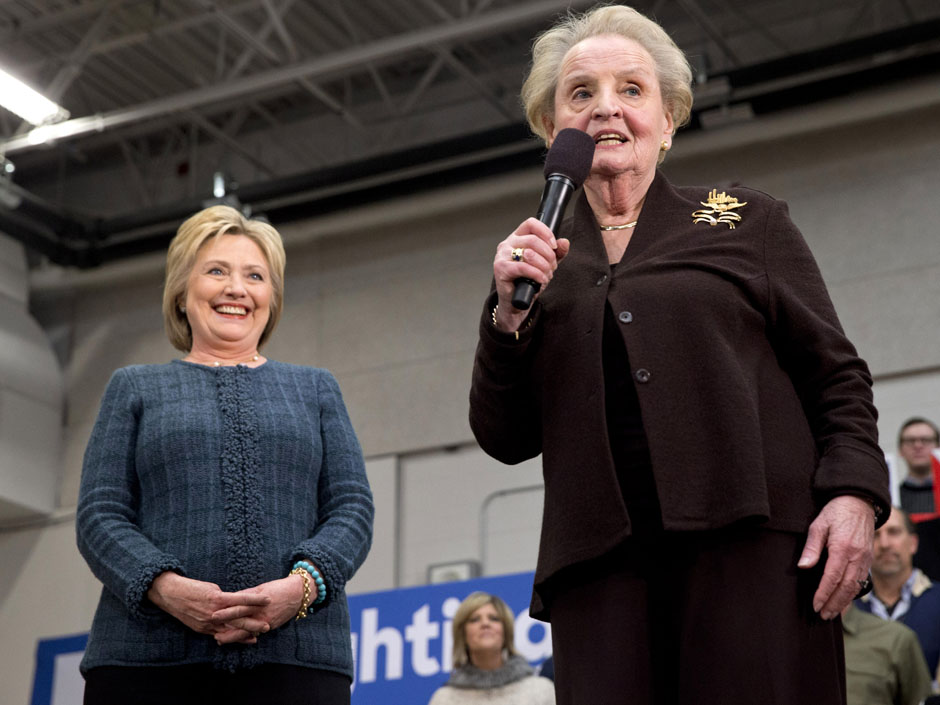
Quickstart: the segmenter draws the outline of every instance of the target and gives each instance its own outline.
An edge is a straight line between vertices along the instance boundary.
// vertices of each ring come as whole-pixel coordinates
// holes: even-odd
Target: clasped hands
[[[259,635],[279,627],[295,616],[300,608],[304,594],[302,577],[292,575],[237,592],[225,592],[216,584],[184,577],[174,572],[164,572],[155,578],[148,593],[149,600],[198,633],[212,635],[218,644],[256,644]]]

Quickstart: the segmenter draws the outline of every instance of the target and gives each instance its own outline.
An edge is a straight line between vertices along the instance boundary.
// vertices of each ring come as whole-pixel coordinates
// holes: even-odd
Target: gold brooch
[[[705,222],[712,226],[718,223],[726,223],[730,229],[735,229],[735,222],[741,222],[742,216],[733,210],[745,206],[747,202],[739,203],[737,199],[729,196],[724,192],[718,194],[715,188],[709,194],[707,202],[700,202],[706,209],[697,210],[692,213],[693,223]]]

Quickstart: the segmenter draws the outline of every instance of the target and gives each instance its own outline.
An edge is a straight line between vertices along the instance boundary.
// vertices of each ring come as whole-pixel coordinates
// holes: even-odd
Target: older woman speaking
[[[267,223],[246,219],[233,208],[216,205],[185,221],[169,247],[163,311],[168,337],[186,356],[163,365],[137,365],[117,370],[110,381],[85,454],[77,517],[78,547],[104,586],[81,668],[86,679],[85,704],[323,703],[349,703],[352,662],[345,584],[364,560],[371,542],[373,507],[361,452],[334,378],[328,371],[267,360],[259,351],[274,330],[283,307],[284,249],[277,231]]]
[[[656,169],[691,109],[691,72],[684,56],[661,27],[626,6],[610,6],[567,17],[537,40],[523,94],[530,126],[549,146],[564,127],[585,131],[596,144],[593,163],[571,217],[555,232],[529,218],[498,245],[494,262],[495,288],[484,306],[471,393],[470,423],[483,449],[510,464],[542,454],[545,489],[544,517],[532,605],[532,614],[552,622],[558,703],[833,704],[844,702],[844,669],[839,612],[867,582],[873,526],[889,507],[886,467],[878,443],[869,372],[841,328],[816,264],[783,203],[750,188],[676,188]],[[513,282],[523,277],[543,285],[530,310],[512,308]]]

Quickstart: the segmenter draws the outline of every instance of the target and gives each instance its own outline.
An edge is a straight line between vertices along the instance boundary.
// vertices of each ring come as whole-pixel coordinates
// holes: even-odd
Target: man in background
[[[931,694],[931,680],[921,648],[913,631],[903,624],[879,618],[860,610],[850,603],[842,614],[846,669],[847,705],[917,705]]]
[[[908,466],[908,472],[900,486],[901,508],[909,514],[931,514],[936,511],[933,492],[932,453],[940,444],[940,432],[934,423],[922,417],[913,417],[904,422],[900,430],[898,440],[898,453]]]
[[[887,620],[898,621],[910,627],[916,634],[932,678],[936,679],[940,654],[940,591],[921,570],[913,566],[913,557],[918,548],[918,538],[914,524],[903,510],[894,506],[886,523],[874,532],[872,572],[873,591],[854,603],[859,609]]]

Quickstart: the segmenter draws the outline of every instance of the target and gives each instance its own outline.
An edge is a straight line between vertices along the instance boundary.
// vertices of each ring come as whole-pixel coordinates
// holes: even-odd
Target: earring
[[[186,307],[182,305],[179,306],[179,311],[183,314],[187,313],[186,312]]]
[[[667,141],[662,141],[661,144],[661,150],[665,152],[669,150],[670,149],[670,145]]]

